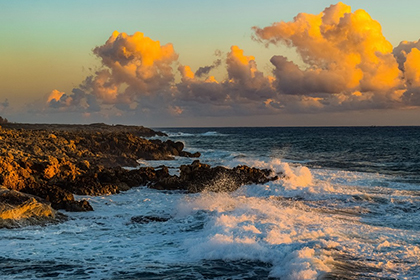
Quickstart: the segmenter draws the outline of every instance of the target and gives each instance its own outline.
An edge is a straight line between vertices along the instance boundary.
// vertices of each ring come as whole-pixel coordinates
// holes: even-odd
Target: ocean
[[[219,165],[230,167],[245,165],[268,169],[286,175],[277,181],[259,185],[246,185],[231,193],[206,192],[195,194],[188,194],[178,191],[159,191],[140,186],[116,195],[92,197],[80,196],[89,200],[95,211],[80,213],[65,213],[70,217],[68,221],[43,227],[38,226],[0,231],[0,279],[291,279],[420,279],[420,127],[301,127],[291,128],[269,127],[265,128],[159,128],[173,140],[184,142],[187,151],[202,153],[200,161],[214,166]],[[176,174],[180,165],[190,163],[195,159],[177,158],[172,161],[138,161],[143,166],[169,165],[171,173]],[[144,215],[163,217],[162,221],[143,224],[134,222],[131,218]]]

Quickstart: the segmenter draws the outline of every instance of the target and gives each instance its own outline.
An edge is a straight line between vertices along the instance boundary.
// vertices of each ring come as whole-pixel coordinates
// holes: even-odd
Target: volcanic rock
[[[43,225],[47,223],[55,222],[59,219],[63,219],[63,214],[59,215],[51,206],[48,202],[41,198],[20,192],[8,189],[0,185],[0,228],[11,228],[30,225]]]
[[[162,190],[185,190],[191,193],[195,193],[204,191],[223,192],[229,192],[237,190],[240,186],[248,184],[262,184],[271,181],[277,180],[279,176],[271,176],[271,171],[267,169],[262,169],[252,168],[244,165],[233,168],[232,169],[220,166],[211,167],[196,160],[190,165],[182,165],[180,168],[180,176],[166,176],[162,177],[156,182],[152,182],[149,187]]]
[[[68,211],[89,211],[93,209],[87,201],[75,201],[73,194],[86,195],[96,195],[111,194],[126,190],[134,186],[143,185],[150,181],[155,181],[157,177],[166,176],[164,171],[147,168],[129,171],[120,166],[137,167],[139,159],[152,160],[170,160],[175,156],[198,157],[199,153],[193,154],[183,151],[184,145],[180,142],[155,140],[150,140],[140,137],[161,136],[166,135],[147,128],[134,126],[111,126],[103,124],[79,125],[12,124],[7,122],[0,130],[0,184],[9,189],[23,192],[41,197],[48,201],[54,209],[64,209]]]
[[[143,127],[129,126],[109,126],[104,124],[82,125],[35,125],[6,123],[0,130],[0,184],[11,191],[22,192],[44,200],[34,199],[39,203],[43,203],[54,209],[63,209],[69,211],[89,211],[93,210],[88,200],[76,201],[73,195],[100,195],[115,194],[136,186],[147,185],[152,188],[166,190],[182,190],[192,193],[204,191],[233,191],[246,184],[261,184],[279,178],[272,175],[270,171],[244,166],[229,168],[219,166],[211,167],[196,160],[192,164],[180,166],[180,176],[170,174],[166,165],[159,168],[143,167],[129,170],[121,167],[138,167],[137,159],[162,160],[172,159],[176,156],[191,157],[200,157],[199,153],[192,154],[184,150],[184,143],[170,140],[147,139],[141,137],[165,135]],[[42,217],[47,215],[41,210],[38,214]]]

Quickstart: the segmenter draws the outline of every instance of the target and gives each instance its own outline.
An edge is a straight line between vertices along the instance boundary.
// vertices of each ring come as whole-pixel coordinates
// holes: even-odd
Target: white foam
[[[208,131],[206,132],[201,134],[201,136],[227,136],[224,134],[222,134],[215,131]]]
[[[170,132],[164,131],[162,132],[168,135],[168,137],[172,138],[177,137],[192,137],[197,135],[195,134],[190,133],[176,132]]]
[[[85,213],[67,213],[72,219],[62,224],[13,230],[0,230],[0,245],[3,257],[30,261],[37,265],[39,261],[57,261],[91,271],[90,278],[106,278],[119,271],[147,272],[151,270],[164,271],[164,267],[199,265],[202,260],[251,261],[261,261],[271,264],[270,276],[282,279],[315,279],[335,269],[335,264],[353,265],[356,273],[360,263],[369,268],[367,274],[373,277],[415,279],[420,273],[420,248],[418,243],[420,198],[414,190],[419,186],[392,182],[388,177],[376,174],[323,169],[309,169],[302,165],[269,158],[236,158],[226,153],[224,159],[208,157],[211,161],[221,161],[228,166],[240,164],[271,169],[273,174],[281,172],[286,177],[265,184],[244,186],[232,193],[214,193],[186,194],[178,192],[164,192],[143,188],[135,188],[117,195],[97,197],[87,197],[96,211]],[[170,218],[167,222],[143,224],[131,223],[131,216],[150,215]],[[20,271],[16,278],[34,278],[29,269]],[[168,162],[144,162],[154,167]],[[179,166],[183,158],[169,164]],[[62,274],[62,278],[71,278],[75,275]]]
[[[202,136],[206,137],[211,136],[209,137],[220,136],[228,136],[227,134],[223,134],[216,131],[209,131],[201,133],[193,133],[177,132],[173,132],[163,131],[163,133],[167,134],[169,138],[181,138],[185,137],[187,138],[194,137],[198,137]]]
[[[418,234],[402,229],[386,229],[381,226],[366,225],[359,216],[368,213],[371,206],[378,211],[376,200],[381,201],[387,198],[392,208],[392,200],[389,196],[405,201],[412,201],[420,206],[420,199],[408,195],[402,197],[399,190],[393,190],[382,187],[372,188],[372,184],[386,184],[382,175],[326,170],[315,170],[315,177],[307,167],[285,163],[278,160],[266,161],[255,161],[251,166],[270,168],[275,172],[282,172],[288,176],[284,179],[262,185],[245,186],[233,193],[206,193],[183,201],[177,208],[177,213],[181,215],[190,215],[196,211],[205,211],[209,213],[208,220],[203,230],[191,239],[185,241],[184,245],[191,257],[198,259],[255,260],[272,263],[273,269],[269,275],[283,279],[314,279],[334,269],[335,257],[342,259],[341,254],[334,256],[331,252],[342,252],[348,257],[364,259],[371,258],[368,266],[380,270],[383,277],[392,277],[410,267],[416,271],[420,270],[416,264],[420,257],[417,253],[420,248],[409,240]],[[361,207],[348,202],[358,195],[365,196],[371,190],[378,197],[368,201]],[[411,265],[392,262],[392,258],[397,258],[401,245],[408,259],[413,260]],[[276,199],[283,197],[303,197],[303,201]],[[379,237],[386,233],[386,237],[380,243],[375,245]]]
[[[307,249],[301,247],[308,239],[319,244],[319,240],[330,236],[334,231],[330,227],[320,226],[328,222],[315,213],[309,213],[294,207],[283,207],[278,201],[268,198],[247,197],[236,194],[207,193],[181,203],[178,209],[179,213],[191,213],[195,211],[210,211],[211,215],[202,232],[198,233],[194,238],[186,240],[184,244],[189,256],[196,259],[255,260],[273,263],[273,269],[271,273],[272,277],[285,277],[285,279],[314,279],[314,275],[320,275],[330,269],[325,263],[326,256],[322,255],[321,247]],[[286,248],[289,254],[283,253]],[[187,207],[191,211],[186,211]]]

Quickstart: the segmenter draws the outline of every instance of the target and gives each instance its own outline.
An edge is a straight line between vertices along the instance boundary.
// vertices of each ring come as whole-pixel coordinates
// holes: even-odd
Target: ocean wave
[[[130,275],[137,279],[139,275],[150,275],[151,269],[162,278],[172,279],[189,277],[192,272],[198,278],[210,275],[240,279],[253,271],[259,271],[256,278],[305,279],[314,279],[325,276],[340,279],[350,275],[353,279],[368,278],[412,278],[419,274],[420,248],[418,244],[418,227],[407,228],[403,225],[420,224],[419,211],[420,199],[415,192],[392,189],[382,175],[319,169],[306,171],[302,166],[285,163],[277,159],[252,161],[248,158],[241,161],[253,166],[272,168],[273,172],[286,171],[293,180],[286,178],[260,185],[247,185],[232,193],[212,193],[186,194],[178,192],[164,192],[141,187],[116,195],[96,197],[87,197],[96,211],[87,213],[67,213],[73,218],[64,223],[44,228],[31,228],[20,231],[0,231],[0,245],[6,258],[14,257],[16,266],[21,259],[31,263],[46,263],[55,259],[74,265],[65,271],[59,269],[53,270],[60,277],[75,278],[79,272],[94,278],[103,278],[107,276]],[[150,215],[170,218],[162,222],[139,224],[130,222],[133,217]],[[19,276],[34,275],[42,278],[42,273],[32,270],[28,262],[27,272],[19,272]],[[13,273],[2,267],[0,258],[0,273]],[[9,246],[12,239],[18,246]],[[345,267],[351,267],[353,271],[344,271]]]
[[[205,132],[200,135],[202,136],[226,136],[226,135],[219,133],[215,131],[207,131],[209,132]]]
[[[208,131],[200,133],[193,133],[177,132],[173,132],[163,131],[164,133],[168,135],[168,137],[203,137],[201,136],[208,137],[215,137],[224,136],[228,136],[228,134],[218,133],[220,132],[214,131]]]
[[[245,186],[233,193],[204,193],[181,201],[176,210],[178,216],[188,216],[200,211],[206,212],[208,216],[202,231],[198,232],[195,236],[184,241],[183,245],[192,260],[218,260],[233,261],[238,260],[259,261],[271,264],[270,276],[282,279],[313,279],[330,275],[341,279],[349,273],[355,278],[379,275],[392,278],[398,275],[416,275],[420,269],[416,262],[420,259],[420,255],[415,255],[420,249],[413,241],[417,233],[411,229],[395,226],[399,222],[397,218],[404,210],[396,215],[390,209],[400,206],[411,209],[413,213],[417,211],[420,201],[406,203],[414,197],[400,197],[397,191],[390,198],[388,194],[364,195],[363,204],[357,199],[353,200],[355,193],[363,193],[366,188],[362,187],[347,186],[343,183],[319,181],[313,178],[312,182],[304,187],[301,183],[301,192],[297,192],[298,188],[291,189],[286,186],[287,182],[281,180],[263,185],[255,185]],[[316,184],[327,184],[330,190],[316,191]],[[397,263],[391,260],[399,258],[399,254],[403,254],[406,261]],[[355,268],[352,272],[340,270],[343,266]],[[411,214],[408,218],[417,223],[420,219]],[[379,222],[380,218],[388,221],[386,226]],[[360,181],[364,174],[357,174]],[[373,213],[376,209],[381,211],[377,214]],[[407,224],[407,218],[402,224]]]
[[[176,132],[170,132],[164,131],[162,132],[168,135],[168,137],[192,137],[197,135],[195,134],[190,133]]]

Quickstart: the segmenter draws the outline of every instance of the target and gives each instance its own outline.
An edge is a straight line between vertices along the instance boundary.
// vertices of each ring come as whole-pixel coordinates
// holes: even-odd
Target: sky
[[[383,0],[334,2],[328,1],[279,0],[207,1],[177,0],[132,1],[78,0],[69,1],[43,0],[0,0],[0,115],[13,122],[72,123],[91,123],[98,122],[142,125],[154,127],[188,126],[348,126],[393,125],[420,125],[420,18],[418,14],[420,2],[407,0],[397,1]]]

